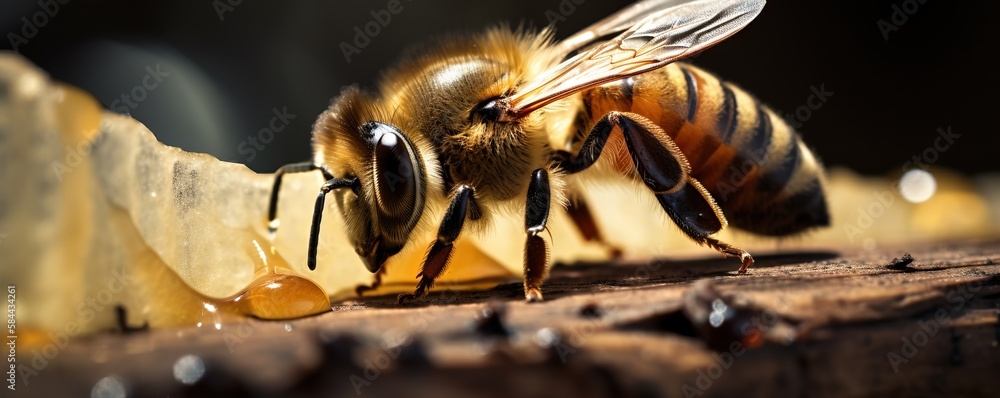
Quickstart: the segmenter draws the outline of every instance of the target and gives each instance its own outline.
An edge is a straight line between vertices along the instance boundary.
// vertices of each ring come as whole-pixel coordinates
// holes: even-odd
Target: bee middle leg
[[[424,260],[421,271],[417,276],[421,278],[413,294],[400,294],[397,299],[400,304],[418,299],[426,295],[428,290],[433,287],[435,279],[442,273],[447,266],[451,256],[454,241],[458,238],[463,227],[465,219],[470,216],[470,210],[478,207],[475,203],[474,190],[471,186],[463,184],[455,186],[449,206],[439,227],[437,239],[432,244]]]
[[[526,302],[537,302],[542,300],[541,286],[547,273],[549,256],[546,242],[539,234],[545,230],[549,214],[551,199],[551,193],[547,170],[539,169],[533,172],[529,185],[526,202],[525,224],[526,238],[524,256],[524,289]]]
[[[609,112],[591,130],[578,153],[563,160],[559,166],[568,173],[580,172],[594,164],[598,159],[614,127],[620,127],[628,151],[639,177],[656,196],[661,206],[675,223],[692,239],[698,243],[706,245],[724,254],[739,257],[742,263],[739,272],[744,274],[753,262],[752,256],[747,252],[711,237],[727,225],[727,221],[712,196],[697,180],[690,176],[690,167],[685,156],[663,129],[642,115],[625,112]]]

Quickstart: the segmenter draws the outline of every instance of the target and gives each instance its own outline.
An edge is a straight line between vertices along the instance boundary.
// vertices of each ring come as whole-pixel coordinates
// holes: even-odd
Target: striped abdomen
[[[610,111],[625,111],[643,115],[659,125],[672,137],[687,158],[692,170],[691,175],[706,187],[723,210],[731,225],[755,233],[769,235],[785,235],[800,232],[811,227],[828,225],[828,215],[823,191],[822,169],[811,152],[791,128],[771,111],[740,89],[688,64],[676,63],[654,71],[583,92],[586,123],[588,128]],[[628,159],[624,146],[610,141],[607,148],[614,159]]]

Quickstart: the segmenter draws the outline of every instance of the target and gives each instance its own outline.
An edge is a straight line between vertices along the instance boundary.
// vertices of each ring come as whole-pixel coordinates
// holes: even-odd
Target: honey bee
[[[755,261],[749,253],[711,236],[729,225],[757,234],[783,236],[828,224],[822,167],[794,131],[773,112],[740,89],[694,66],[677,62],[718,43],[744,27],[762,11],[764,0],[642,0],[561,41],[553,42],[549,29],[534,33],[496,27],[478,35],[442,40],[420,48],[384,75],[375,93],[348,87],[317,120],[312,132],[313,161],[285,166],[277,171],[269,212],[272,228],[277,228],[276,204],[283,173],[320,170],[326,179],[316,199],[307,257],[309,269],[315,269],[320,224],[327,194],[333,191],[353,245],[378,286],[384,261],[402,250],[415,230],[437,228],[437,236],[426,253],[415,292],[399,296],[399,303],[423,297],[448,265],[454,242],[464,233],[482,233],[499,211],[513,211],[524,216],[524,293],[527,301],[540,301],[549,263],[549,244],[543,234],[550,213],[564,210],[587,239],[601,240],[589,206],[573,194],[570,183],[592,171],[616,173],[648,187],[671,220],[693,241],[741,259],[741,274]]]

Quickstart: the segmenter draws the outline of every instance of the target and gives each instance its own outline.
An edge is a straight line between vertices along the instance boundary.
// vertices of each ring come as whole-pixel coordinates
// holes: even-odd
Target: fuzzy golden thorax
[[[513,32],[508,29],[494,29],[477,36],[444,39],[433,44],[415,49],[399,66],[389,71],[382,79],[379,89],[384,107],[409,120],[411,128],[406,134],[428,138],[440,162],[446,190],[457,184],[467,184],[475,188],[477,201],[488,206],[491,201],[506,201],[515,198],[526,190],[530,174],[535,169],[544,167],[547,156],[547,133],[543,125],[541,112],[513,122],[499,122],[481,116],[482,109],[490,106],[555,62],[548,54],[549,35],[545,32],[534,34]]]
[[[518,86],[557,62],[549,53],[549,32],[530,34],[494,28],[481,35],[447,39],[416,49],[397,66],[383,76],[376,93],[368,93],[350,86],[316,122],[313,139],[315,162],[336,177],[358,179],[354,192],[335,192],[352,243],[371,270],[377,270],[383,260],[402,250],[416,226],[435,224],[440,220],[429,220],[424,204],[444,203],[454,185],[463,184],[473,187],[481,218],[479,224],[485,224],[491,208],[503,205],[507,208],[522,206],[523,200],[532,170],[549,167],[548,137],[541,111],[513,122],[500,122],[482,115],[482,108],[494,105]],[[381,134],[394,143],[406,143],[395,150],[379,152]],[[393,161],[412,157],[412,166],[405,161]],[[406,188],[401,192],[395,190],[396,185]]]

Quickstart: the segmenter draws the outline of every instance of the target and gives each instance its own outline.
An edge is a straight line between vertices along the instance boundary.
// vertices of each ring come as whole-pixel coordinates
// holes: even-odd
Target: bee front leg
[[[374,274],[374,281],[369,285],[359,284],[361,285],[356,286],[355,290],[357,297],[362,297],[364,293],[370,291],[375,290],[381,286],[383,277],[386,272],[387,267],[383,266]]]
[[[318,241],[323,212],[325,208],[325,197],[332,190],[344,188],[354,188],[358,183],[357,178],[335,178],[324,171],[324,175],[329,178],[321,187],[316,199],[310,231],[307,253],[307,265],[310,270],[315,270],[318,247]]]
[[[537,302],[542,300],[541,286],[546,276],[549,257],[546,243],[539,233],[545,230],[550,208],[551,194],[547,170],[539,169],[533,172],[527,195],[525,221],[526,238],[524,256],[524,288],[526,302]]]
[[[298,163],[287,164],[279,168],[275,173],[275,178],[270,197],[268,209],[268,226],[269,232],[274,233],[277,229],[279,225],[279,221],[277,218],[277,204],[284,174],[291,173],[298,173],[309,172],[319,168],[311,162],[302,162]],[[334,178],[324,172],[327,180]]]
[[[426,295],[428,290],[434,285],[434,281],[446,268],[450,259],[453,248],[453,243],[458,237],[464,225],[464,221],[469,215],[470,208],[476,207],[473,187],[463,184],[455,187],[450,204],[439,227],[437,239],[430,247],[423,263],[421,271],[417,276],[421,278],[413,294],[402,294],[398,296],[398,303],[402,303],[415,300]]]

